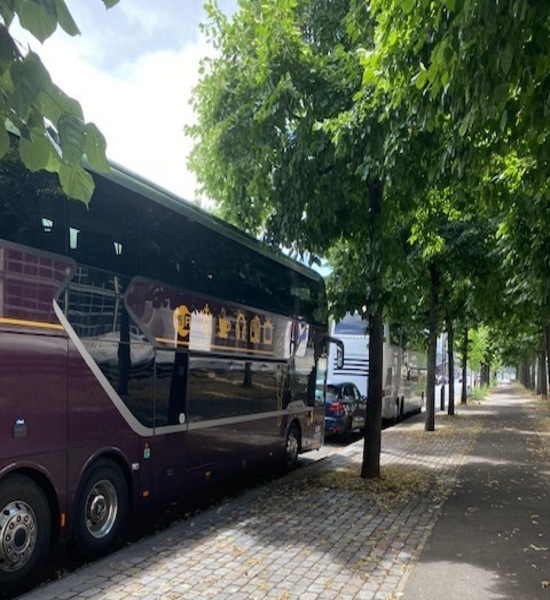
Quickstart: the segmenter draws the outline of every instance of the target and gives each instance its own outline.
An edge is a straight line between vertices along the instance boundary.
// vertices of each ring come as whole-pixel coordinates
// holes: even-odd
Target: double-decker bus
[[[382,419],[388,422],[395,422],[407,415],[420,412],[423,405],[426,380],[427,353],[411,349],[404,349],[398,340],[391,339],[390,325],[384,324],[383,362]],[[355,384],[362,395],[367,396],[369,367],[369,336],[367,330],[367,322],[363,320],[359,312],[346,314],[341,320],[332,322],[331,335],[342,342],[344,349],[343,365],[339,368],[336,354],[331,347],[328,371],[328,383],[350,382]]]
[[[319,448],[323,443],[324,399],[328,343],[324,284],[321,276],[179,198],[115,165],[108,175],[93,174],[96,189],[89,205],[64,197],[50,173],[28,173],[10,153],[0,164],[0,590],[17,589],[33,575],[55,545],[72,538],[85,556],[94,557],[109,551],[122,532],[128,515],[234,474],[255,464],[271,462],[292,468],[299,453]]]

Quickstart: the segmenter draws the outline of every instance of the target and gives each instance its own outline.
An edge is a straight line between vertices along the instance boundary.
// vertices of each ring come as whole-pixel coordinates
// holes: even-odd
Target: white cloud
[[[213,52],[202,36],[194,35],[192,43],[182,39],[180,47],[169,49],[144,48],[140,54],[127,60],[123,55],[113,56],[107,70],[103,66],[106,49],[101,43],[105,41],[100,31],[72,38],[59,31],[42,45],[32,38],[18,31],[16,36],[26,40],[40,56],[56,83],[68,94],[80,101],[86,120],[95,122],[107,138],[109,158],[184,198],[191,200],[195,198],[196,178],[186,168],[187,157],[192,147],[192,141],[183,132],[184,125],[192,123],[195,117],[189,103],[191,91],[198,81],[198,69],[200,58]],[[149,22],[149,27],[155,27],[158,22]],[[119,49],[124,36],[118,42]],[[131,38],[132,32],[124,35]]]

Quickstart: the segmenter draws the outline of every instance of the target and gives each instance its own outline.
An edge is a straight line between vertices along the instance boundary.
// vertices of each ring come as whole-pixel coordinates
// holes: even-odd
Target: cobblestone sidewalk
[[[127,599],[230,599],[355,600],[388,600],[399,597],[410,571],[439,515],[443,503],[454,487],[459,468],[468,454],[479,431],[477,419],[481,407],[460,410],[454,418],[438,413],[435,432],[425,432],[423,414],[382,433],[382,482],[366,482],[359,477],[363,446],[360,441],[276,481],[200,514],[25,595],[24,600]]]

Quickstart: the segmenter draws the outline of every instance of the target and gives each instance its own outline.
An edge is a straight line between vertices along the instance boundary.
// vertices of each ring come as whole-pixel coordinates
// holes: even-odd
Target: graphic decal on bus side
[[[0,245],[0,325],[57,330],[61,330],[52,305],[54,299],[66,285],[76,269],[73,259],[53,255],[46,252],[40,252],[14,243],[2,241]]]
[[[138,277],[132,280],[125,295],[125,303],[130,314],[150,340],[157,345],[174,347],[180,346],[199,351],[210,352],[214,351],[246,354],[281,359],[289,358],[293,349],[290,340],[296,332],[296,321],[260,311],[254,311],[226,302],[218,302],[212,298],[206,299],[199,295]],[[304,333],[307,340],[307,325]]]

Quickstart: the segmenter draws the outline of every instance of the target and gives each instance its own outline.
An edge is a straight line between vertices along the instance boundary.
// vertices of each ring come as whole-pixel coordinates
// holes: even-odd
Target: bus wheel
[[[128,501],[128,491],[124,477],[119,467],[109,460],[100,460],[91,466],[84,475],[79,488],[79,492],[76,503],[75,520],[75,534],[77,546],[84,555],[89,558],[95,558],[104,554],[111,550],[122,533],[126,521]]]
[[[31,479],[22,475],[14,475],[7,478],[0,485],[0,589],[8,591],[17,591],[28,586],[35,579],[37,568],[45,559],[49,549],[51,528],[51,515],[47,499],[41,488]]]
[[[286,439],[284,463],[285,470],[292,470],[296,465],[298,457],[300,444],[300,437],[299,430],[293,423],[289,428]]]

